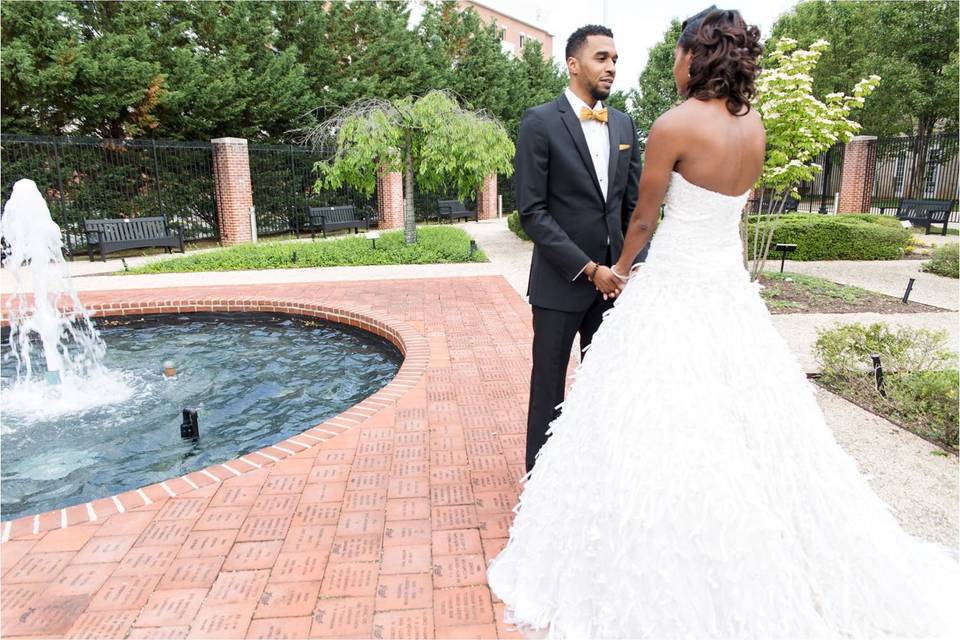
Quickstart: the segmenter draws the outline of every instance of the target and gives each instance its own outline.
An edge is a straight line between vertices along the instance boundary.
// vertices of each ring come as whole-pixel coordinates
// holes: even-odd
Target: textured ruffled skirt
[[[487,569],[490,588],[506,605],[506,620],[523,630],[548,628],[550,638],[829,638],[942,637],[958,633],[955,614],[960,608],[960,569],[941,547],[908,536],[832,436],[801,366],[777,331],[756,289],[742,269],[712,272],[692,256],[661,259],[656,241],[648,262],[633,278],[597,333],[532,472],[526,476],[508,543]],[[676,277],[686,268],[693,277]]]

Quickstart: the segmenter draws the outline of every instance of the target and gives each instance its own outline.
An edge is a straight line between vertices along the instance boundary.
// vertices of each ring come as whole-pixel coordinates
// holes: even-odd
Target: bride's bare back
[[[672,142],[670,152],[677,158],[672,168],[691,182],[707,189],[729,195],[741,195],[751,188],[759,177],[762,170],[765,150],[765,134],[761,119],[754,109],[741,116],[730,115],[723,99],[707,100],[690,99],[662,116],[663,126],[676,130],[669,138]]]

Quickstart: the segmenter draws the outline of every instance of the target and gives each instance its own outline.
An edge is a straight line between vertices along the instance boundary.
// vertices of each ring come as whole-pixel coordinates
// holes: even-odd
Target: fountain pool
[[[79,393],[67,385],[17,385],[16,361],[4,335],[0,388],[3,399],[2,446],[0,450],[3,520],[11,519],[109,496],[230,460],[299,433],[343,411],[390,382],[404,359],[393,343],[367,332],[314,318],[261,313],[219,314],[176,314],[96,319],[97,328],[105,347],[102,378],[88,379]],[[201,436],[195,441],[179,437],[182,408],[197,409]],[[177,375],[167,379],[162,368],[165,361],[173,361]],[[31,346],[38,354],[43,345],[37,340]]]

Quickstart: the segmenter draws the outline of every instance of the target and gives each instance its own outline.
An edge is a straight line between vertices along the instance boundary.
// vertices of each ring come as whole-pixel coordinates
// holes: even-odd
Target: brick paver
[[[304,638],[519,637],[502,624],[502,606],[485,584],[485,566],[505,543],[522,474],[531,331],[528,307],[502,277],[456,279],[163,289],[83,294],[87,306],[135,314],[145,309],[255,308],[296,312],[303,307],[352,310],[341,319],[361,327],[374,317],[385,333],[417,338],[405,361],[423,363],[416,371],[408,368],[374,398],[309,431],[242,458],[154,486],[91,502],[96,519],[82,506],[2,525],[2,632],[4,636]]]

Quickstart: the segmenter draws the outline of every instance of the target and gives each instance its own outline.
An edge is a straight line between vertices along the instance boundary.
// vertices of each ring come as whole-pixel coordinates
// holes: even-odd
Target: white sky
[[[554,35],[554,59],[562,65],[564,61],[564,49],[568,36],[579,27],[588,24],[605,24],[613,31],[619,56],[617,75],[613,88],[626,90],[636,85],[638,77],[645,65],[650,48],[660,40],[673,17],[683,19],[695,14],[714,3],[710,0],[479,0],[484,4],[499,11],[542,27]],[[720,2],[716,5],[722,9],[733,8],[739,10],[747,22],[758,25],[765,39],[776,19],[795,5],[798,0],[738,0],[730,4]]]

